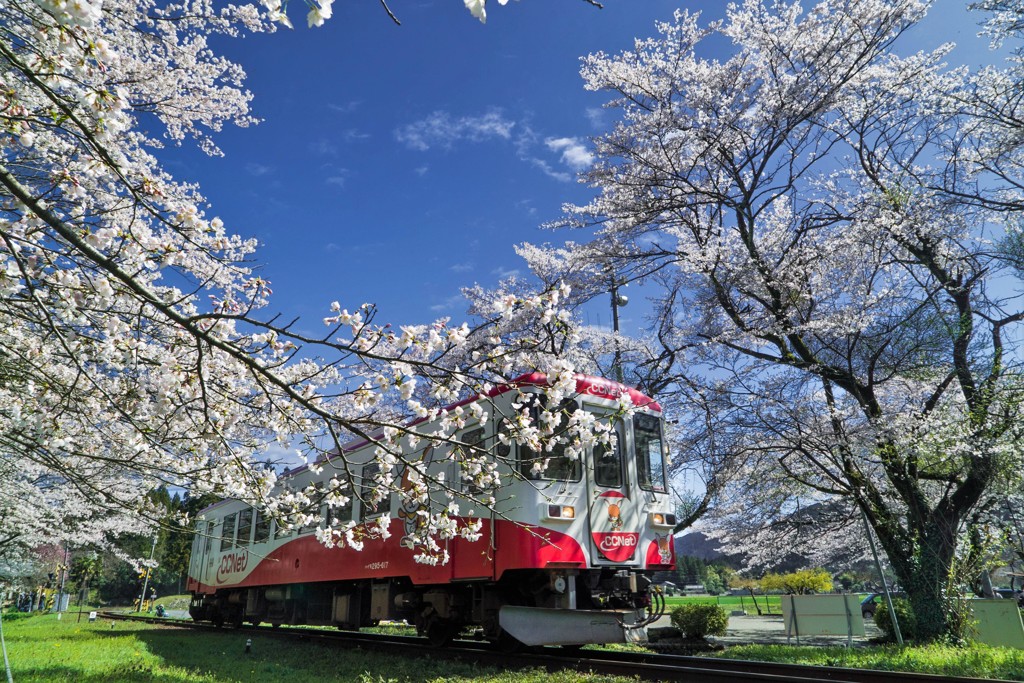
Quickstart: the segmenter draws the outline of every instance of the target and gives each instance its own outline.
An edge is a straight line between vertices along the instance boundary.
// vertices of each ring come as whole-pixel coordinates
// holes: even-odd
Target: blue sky
[[[217,42],[216,47],[246,68],[255,114],[265,120],[257,127],[225,130],[216,137],[226,157],[206,158],[190,149],[167,150],[168,167],[179,179],[199,183],[210,202],[209,215],[220,215],[232,231],[259,239],[261,271],[273,284],[272,312],[301,317],[304,330],[317,330],[331,300],[348,307],[374,301],[381,309],[377,322],[423,323],[441,316],[465,317],[459,288],[477,283],[493,287],[505,275],[526,272],[512,245],[585,237],[545,231],[538,226],[559,216],[562,202],[585,202],[593,192],[574,179],[590,158],[588,138],[610,128],[611,115],[600,107],[608,96],[584,91],[578,72],[580,56],[596,51],[617,52],[631,47],[634,37],[653,36],[655,21],[670,20],[676,7],[705,11],[706,18],[719,17],[725,4],[717,1],[607,0],[599,10],[579,0],[524,0],[502,7],[490,0],[488,24],[481,24],[456,0],[390,2],[403,25],[395,26],[374,0],[337,0],[333,18],[321,29],[306,29],[302,0],[291,0],[290,14],[296,30]],[[914,30],[911,46],[924,48],[949,39],[965,45],[955,58],[975,65],[985,44],[975,37],[978,17],[959,0],[940,0],[926,24]],[[623,330],[636,329],[642,306],[625,310]],[[590,321],[608,324],[608,312],[596,307]]]

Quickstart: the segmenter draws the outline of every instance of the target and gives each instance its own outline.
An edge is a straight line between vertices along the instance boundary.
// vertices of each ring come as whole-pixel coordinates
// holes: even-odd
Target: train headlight
[[[654,512],[650,514],[651,525],[657,527],[674,527],[676,523],[676,515],[670,513]]]
[[[568,505],[553,505],[547,505],[546,517],[550,519],[558,519],[571,520],[575,518],[575,510],[574,506]]]

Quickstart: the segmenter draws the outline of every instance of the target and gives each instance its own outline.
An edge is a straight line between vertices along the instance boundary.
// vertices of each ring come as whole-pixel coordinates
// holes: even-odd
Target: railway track
[[[495,651],[489,643],[459,640],[443,650],[433,647],[423,638],[309,628],[277,628],[243,626],[235,631],[265,637],[298,639],[303,641],[353,645],[361,648],[394,654],[399,651],[405,656],[428,655],[434,659],[447,658],[507,669],[543,668],[549,671],[568,670],[635,677],[648,681],[710,682],[747,681],[806,683],[997,683],[997,679],[986,679],[833,667],[812,666],[688,656],[595,650],[572,651],[556,648],[540,648],[512,655]],[[209,624],[104,611],[103,618],[140,621],[196,630],[226,631]]]

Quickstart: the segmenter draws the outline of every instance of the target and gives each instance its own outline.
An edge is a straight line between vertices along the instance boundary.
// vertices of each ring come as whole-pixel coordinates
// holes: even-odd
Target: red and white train
[[[674,568],[673,528],[676,520],[668,491],[667,452],[661,407],[651,398],[616,382],[579,375],[573,400],[600,419],[611,419],[626,392],[637,409],[630,418],[613,420],[617,447],[594,446],[582,460],[565,457],[560,449],[544,454],[549,466],[540,476],[531,467],[536,453],[514,443],[502,446],[498,438],[499,416],[513,414],[512,404],[523,393],[545,394],[546,377],[533,373],[474,401],[487,401],[488,423],[467,428],[457,437],[465,443],[494,444],[503,484],[495,496],[495,510],[484,516],[480,540],[448,539],[449,563],[432,565],[414,562],[415,550],[402,541],[416,515],[402,515],[397,495],[370,509],[353,496],[350,508],[330,511],[333,518],[370,522],[390,512],[390,539],[369,541],[362,550],[321,545],[310,528],[278,532],[276,524],[242,502],[226,499],[201,512],[192,551],[188,585],[192,598],[190,612],[194,620],[234,623],[315,624],[355,629],[385,620],[406,620],[440,646],[468,628],[502,645],[573,645],[646,640],[645,627],[663,612],[663,602],[651,586],[651,573]],[[345,449],[357,479],[361,468],[377,468],[371,444]],[[329,465],[318,476],[306,468],[289,473],[281,484],[301,488],[333,476]],[[448,482],[458,482],[457,461],[435,457]]]

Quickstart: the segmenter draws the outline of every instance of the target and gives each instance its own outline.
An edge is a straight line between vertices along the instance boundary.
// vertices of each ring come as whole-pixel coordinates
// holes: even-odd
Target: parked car
[[[1024,608],[1024,590],[1007,588],[995,588],[994,591],[998,598],[1008,599],[1012,599],[1016,600],[1021,608]]]
[[[861,607],[862,615],[865,620],[869,619],[873,619],[875,614],[878,609],[879,605],[885,601],[885,594],[876,592],[867,595],[861,602]],[[894,599],[899,598],[906,598],[906,592],[891,592],[890,594]]]

